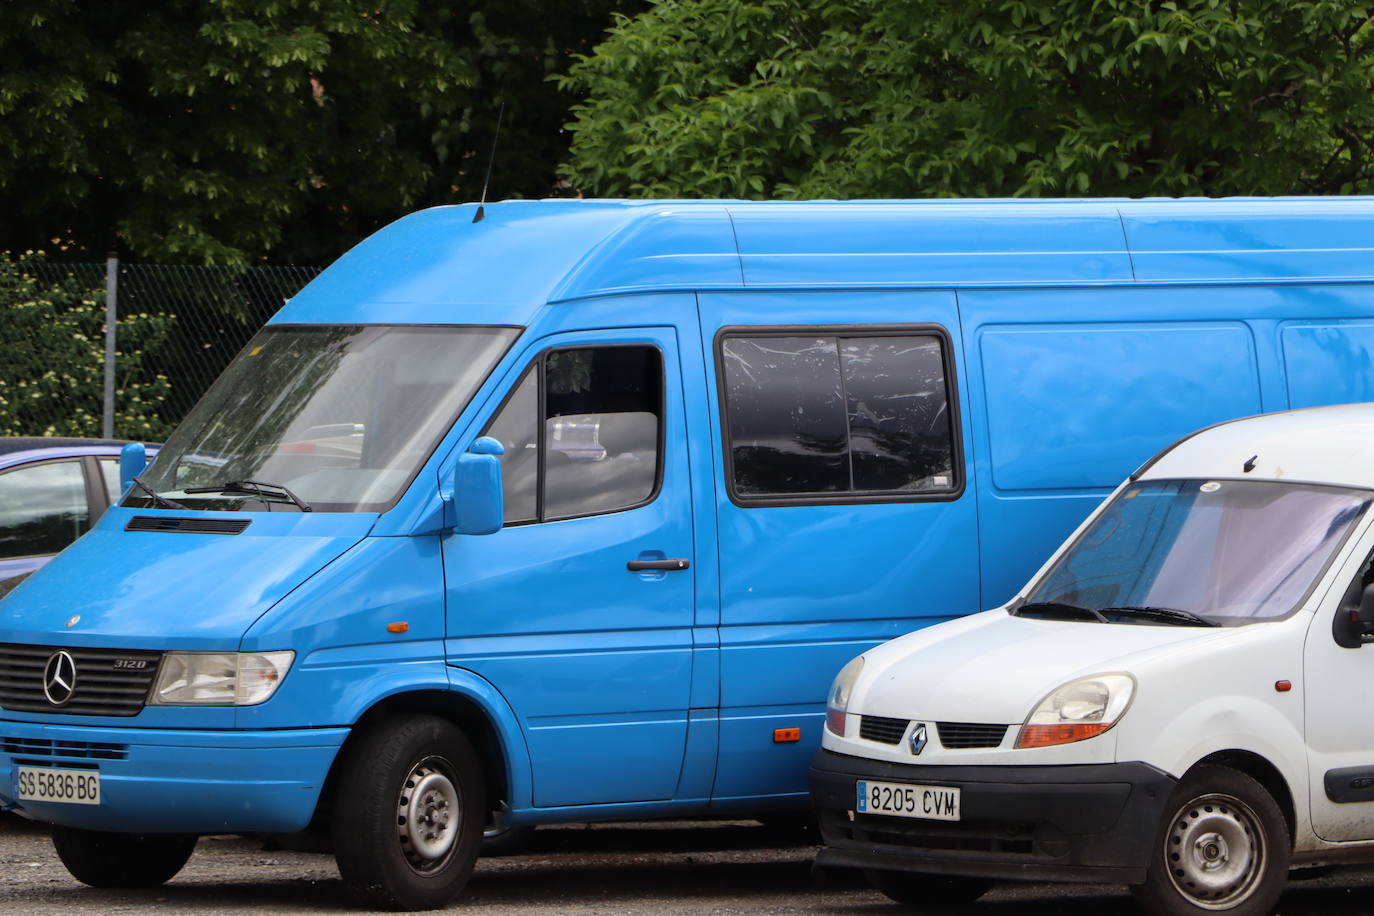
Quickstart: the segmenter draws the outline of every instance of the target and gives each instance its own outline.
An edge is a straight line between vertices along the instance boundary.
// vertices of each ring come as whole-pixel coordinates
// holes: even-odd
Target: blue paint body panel
[[[1006,601],[1116,482],[1159,449],[1198,426],[1246,414],[1374,397],[1374,199],[1331,200],[742,202],[738,201],[521,201],[490,204],[478,224],[471,205],[427,210],[394,223],[346,254],[281,309],[272,324],[500,325],[522,329],[393,505],[382,513],[218,512],[114,508],[81,540],[0,602],[0,643],[124,650],[294,653],[293,664],[269,702],[243,708],[147,706],[126,718],[0,708],[0,737],[128,745],[125,759],[99,760],[106,800],[100,807],[18,801],[12,785],[16,755],[0,750],[0,802],[40,820],[96,829],[190,832],[297,830],[308,822],[349,733],[387,709],[444,709],[473,729],[510,824],[715,813],[747,814],[805,806],[805,768],[819,740],[829,680],[850,657],[901,633]],[[808,499],[765,505],[731,495],[720,361],[722,330],[863,336],[867,327],[940,338],[959,486],[930,498]],[[464,497],[455,469],[530,367],[555,348],[648,346],[662,357],[661,474],[650,499],[622,510],[463,535],[452,530]],[[125,530],[134,518],[246,520],[239,535]],[[628,560],[682,558],[675,571],[627,569]],[[775,741],[776,729],[800,729],[801,741]]]
[[[94,742],[118,748],[124,759],[100,762],[101,806],[26,801],[23,812],[36,819],[66,826],[121,832],[183,832],[187,833],[292,832],[302,830],[313,816],[321,788],[348,730],[343,728],[256,732],[54,726],[5,722],[6,740],[22,745],[63,742]],[[0,797],[13,797],[16,763],[31,766],[71,764],[59,756],[16,756],[0,755]]]

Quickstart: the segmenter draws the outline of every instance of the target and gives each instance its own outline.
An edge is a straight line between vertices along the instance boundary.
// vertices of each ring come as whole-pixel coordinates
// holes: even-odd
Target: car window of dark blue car
[[[28,465],[0,473],[0,559],[58,553],[90,526],[83,470],[78,460],[70,460]]]

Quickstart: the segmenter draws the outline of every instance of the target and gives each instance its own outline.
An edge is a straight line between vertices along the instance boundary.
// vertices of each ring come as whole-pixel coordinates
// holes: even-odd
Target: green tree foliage
[[[1364,3],[1244,0],[1063,0],[969,3],[964,0],[856,0],[843,4],[789,0],[665,0],[636,18],[619,17],[610,38],[574,65],[563,84],[587,97],[576,109],[568,178],[587,194],[745,198],[1303,194],[1368,192],[1374,175],[1374,9]]]
[[[42,246],[100,256],[116,249],[144,260],[238,263],[265,257],[296,263],[321,263],[389,220],[420,206],[478,198],[501,98],[507,105],[491,196],[546,196],[555,185],[554,169],[567,144],[560,129],[571,101],[548,79],[603,32],[611,11],[638,5],[628,0],[575,0],[550,6],[531,0],[430,4],[410,0],[150,0],[8,0],[0,33],[0,212],[0,250]]]
[[[0,435],[97,436],[101,433],[104,384],[104,334],[105,310],[103,290],[86,289],[72,275],[57,283],[43,283],[33,276],[30,266],[39,256],[27,254],[16,259],[0,254],[0,370]],[[164,438],[172,425],[158,415],[170,389],[167,377],[146,370],[145,356],[161,347],[171,330],[175,316],[135,314],[120,320],[117,337],[115,433],[121,437],[154,440]]]

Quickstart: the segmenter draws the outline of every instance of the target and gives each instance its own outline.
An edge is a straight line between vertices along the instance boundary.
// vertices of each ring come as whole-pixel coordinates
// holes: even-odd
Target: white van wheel
[[[1181,781],[1167,807],[1170,817],[1163,823],[1145,884],[1132,890],[1147,913],[1171,916],[1221,912],[1233,916],[1257,916],[1271,912],[1286,880],[1291,850],[1285,819],[1270,795],[1257,781],[1238,771],[1211,765],[1196,768]]]

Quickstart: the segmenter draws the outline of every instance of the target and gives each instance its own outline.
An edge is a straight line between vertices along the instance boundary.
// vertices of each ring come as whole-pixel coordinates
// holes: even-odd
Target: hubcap
[[[1166,835],[1164,853],[1174,888],[1194,904],[1204,909],[1225,910],[1238,906],[1253,893],[1262,874],[1266,855],[1264,839],[1258,817],[1249,806],[1232,796],[1207,794],[1179,808]]]
[[[403,781],[397,804],[397,825],[400,842],[408,862],[417,873],[430,874],[442,868],[453,854],[461,823],[461,810],[450,763],[442,758],[430,757],[417,764]]]

